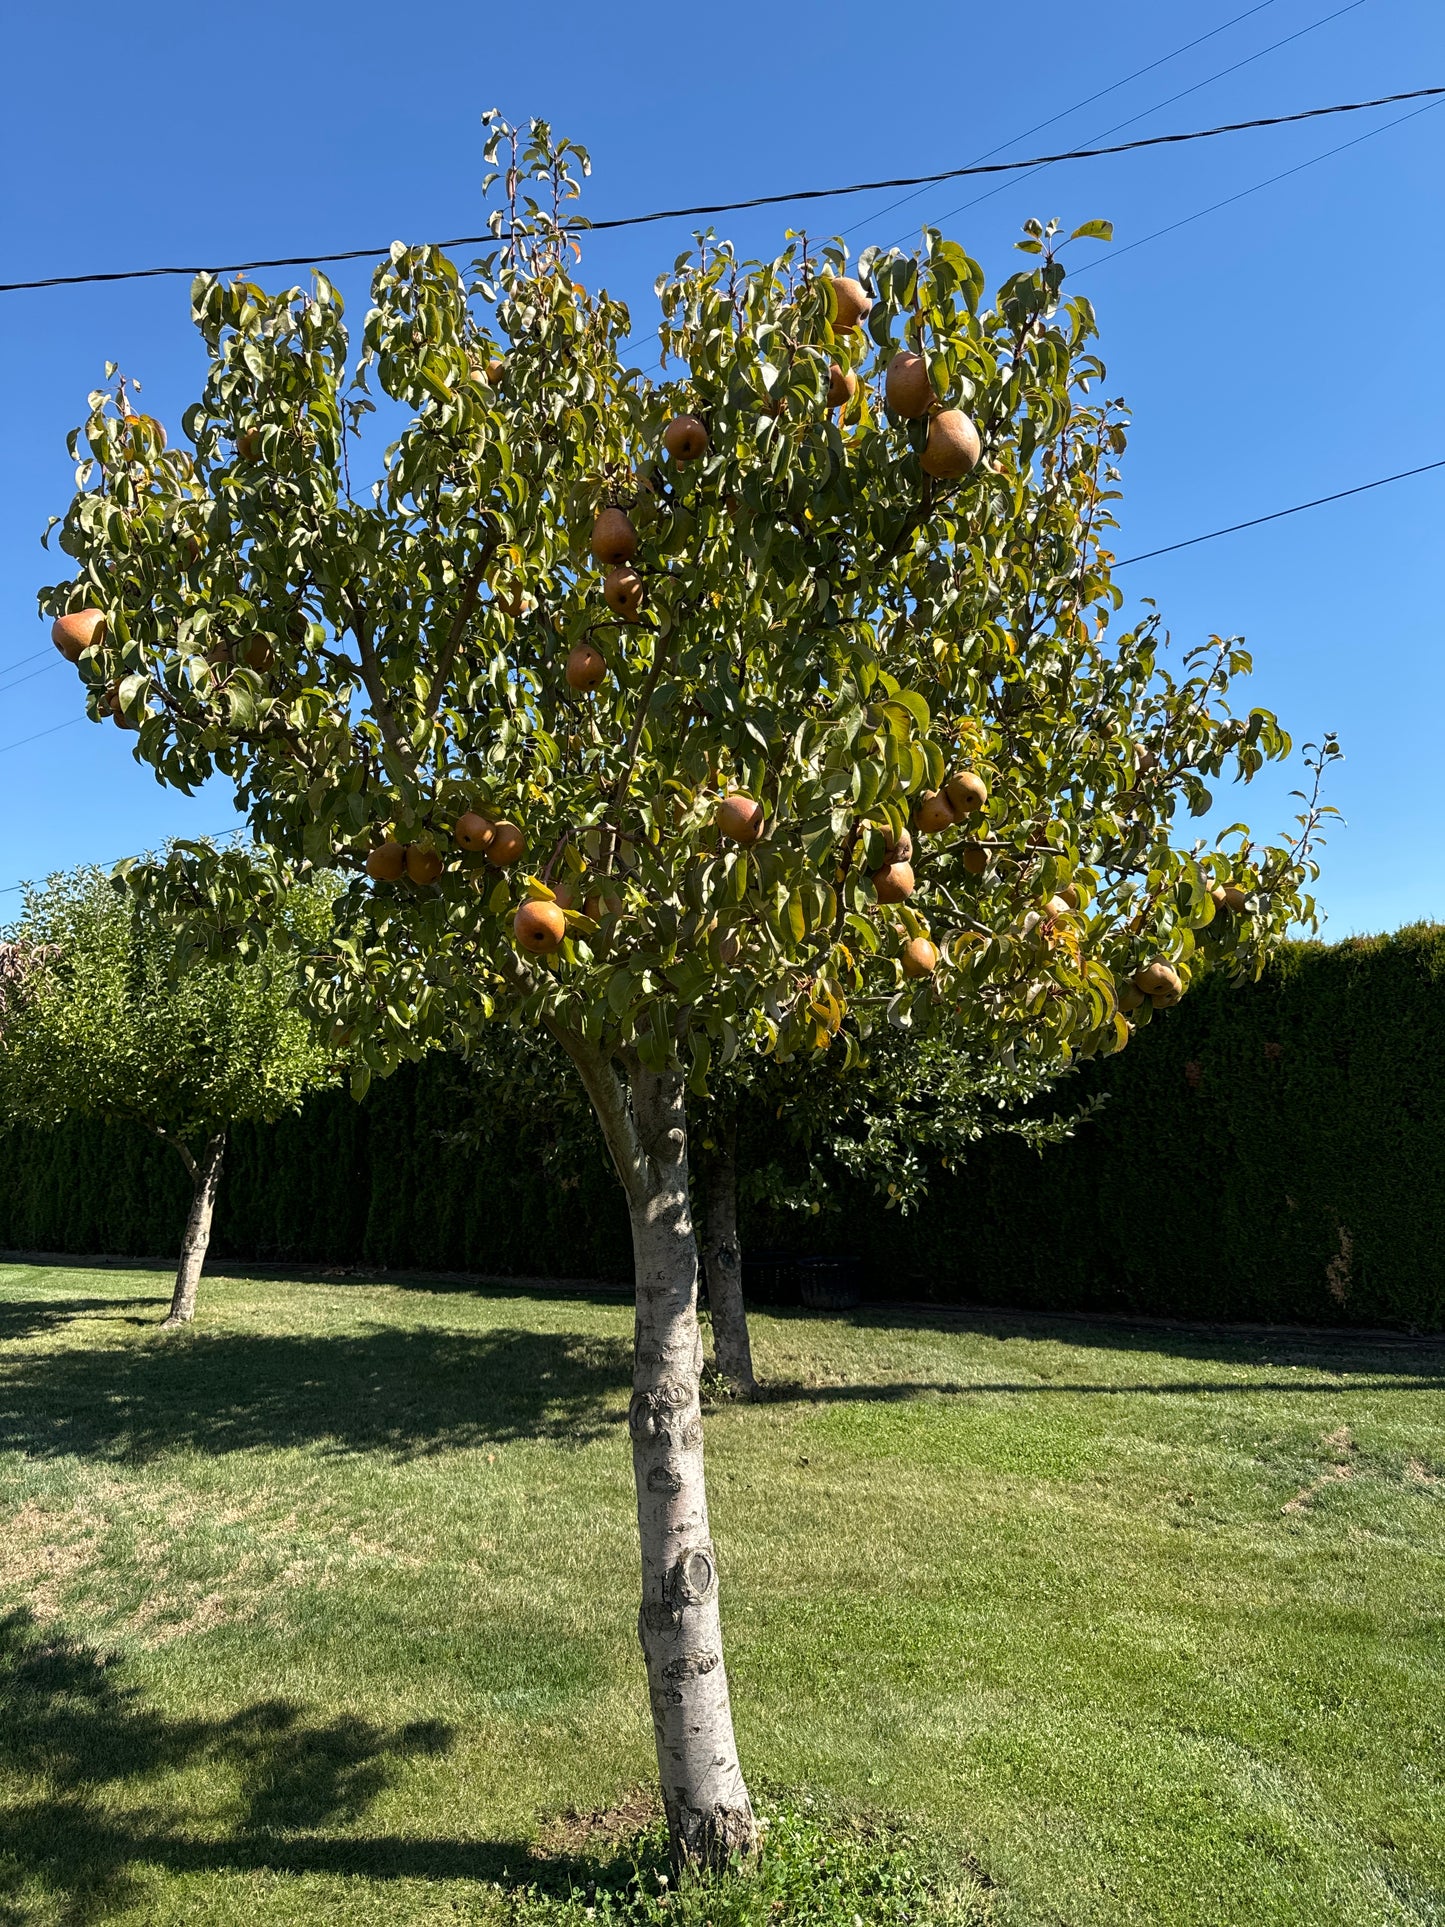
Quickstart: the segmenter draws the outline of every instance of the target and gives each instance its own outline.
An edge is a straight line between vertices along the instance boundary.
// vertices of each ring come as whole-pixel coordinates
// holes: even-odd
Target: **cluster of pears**
[[[484,854],[489,864],[498,869],[509,868],[526,850],[526,836],[519,826],[507,820],[494,821],[473,810],[467,810],[457,817],[452,834],[459,847],[470,853]],[[395,883],[405,874],[416,885],[434,884],[444,868],[443,857],[431,843],[404,844],[394,838],[387,838],[368,853],[365,867],[374,880]]]
[[[938,480],[959,480],[973,469],[981,457],[981,442],[973,421],[958,409],[940,409],[923,356],[907,349],[893,355],[885,372],[885,401],[892,412],[907,421],[928,419],[927,438],[919,460],[926,474]],[[873,303],[859,282],[849,277],[834,276],[830,281],[834,304],[834,328],[846,334],[863,322]],[[856,377],[836,363],[830,367],[829,407],[846,406],[856,391]]]
[[[765,826],[765,812],[762,803],[736,790],[725,794],[719,801],[714,820],[720,835],[745,848],[757,843]],[[905,829],[885,852],[884,865],[871,876],[877,900],[885,905],[903,902],[916,886],[911,866],[912,838]],[[913,938],[903,949],[904,976],[922,977],[933,973],[938,961],[938,950],[927,938]]]
[[[603,596],[608,608],[623,621],[635,622],[641,614],[645,591],[643,579],[634,564],[638,546],[637,532],[627,512],[614,504],[603,508],[595,519],[591,537],[592,558],[604,569]],[[662,434],[663,446],[677,463],[687,463],[701,458],[710,446],[706,427],[696,415],[683,414],[669,420]],[[585,692],[597,687],[606,676],[606,664],[599,651],[589,643],[580,643],[571,651],[566,664],[566,680],[575,691]]]

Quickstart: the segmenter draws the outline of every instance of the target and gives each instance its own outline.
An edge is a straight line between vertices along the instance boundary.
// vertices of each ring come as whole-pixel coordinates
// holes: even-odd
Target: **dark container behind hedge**
[[[963,1172],[937,1177],[923,1208],[903,1219],[863,1192],[836,1214],[804,1223],[755,1209],[743,1217],[745,1243],[859,1254],[866,1296],[1183,1316],[1438,1328],[1445,1320],[1445,1260],[1438,1222],[1445,1184],[1445,928],[1420,926],[1390,938],[1292,948],[1250,989],[1210,980],[1137,1037],[1127,1052],[1065,1081],[1055,1103],[1105,1089],[1108,1105],[1073,1141],[1039,1156],[1006,1138],[982,1145]],[[489,1129],[462,1067],[440,1057],[396,1074],[357,1107],[340,1091],[313,1099],[299,1117],[234,1133],[212,1247],[217,1258],[529,1274],[622,1276],[631,1264],[626,1212],[599,1143],[560,1170],[553,1149],[507,1118]],[[0,1139],[0,1248],[150,1254],[177,1249],[187,1184],[172,1152],[136,1129],[76,1122],[55,1132]]]

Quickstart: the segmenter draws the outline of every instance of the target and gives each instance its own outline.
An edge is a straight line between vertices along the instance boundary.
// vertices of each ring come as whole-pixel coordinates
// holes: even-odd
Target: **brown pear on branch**
[[[885,864],[910,863],[913,855],[913,842],[909,831],[905,828],[898,833],[897,840],[885,851]]]
[[[405,861],[407,874],[416,885],[428,885],[435,882],[442,872],[443,865],[441,855],[429,845],[414,844],[407,848]]]
[[[890,904],[902,902],[911,895],[915,887],[914,872],[906,861],[888,865],[874,872],[871,880],[879,903]]]
[[[519,907],[514,918],[514,934],[520,947],[532,954],[544,955],[556,951],[566,937],[566,920],[563,908],[556,902],[528,900]]]
[[[957,821],[956,813],[947,795],[942,791],[924,793],[914,813],[914,826],[921,834],[937,834],[953,825]]]
[[[1151,1000],[1161,996],[1170,996],[1174,1002],[1182,995],[1182,983],[1176,971],[1168,964],[1160,960],[1155,960],[1134,971],[1133,982],[1136,988]]]
[[[569,687],[578,692],[586,692],[596,689],[606,677],[607,665],[600,651],[588,642],[579,642],[570,652],[566,660],[565,675]]]
[[[719,831],[730,840],[745,846],[755,843],[761,835],[764,825],[764,812],[762,803],[735,791],[725,796],[718,805],[716,820]]]
[[[956,480],[968,474],[978,462],[981,451],[979,436],[973,422],[959,410],[945,410],[930,419],[925,447],[919,459],[926,474],[939,480]]]
[[[873,300],[857,280],[846,276],[826,277],[834,297],[834,316],[833,325],[835,332],[848,332],[857,326],[871,310]]]
[[[935,406],[936,398],[923,356],[904,349],[893,356],[888,365],[885,380],[885,397],[887,405],[894,413],[907,420],[922,419]]]
[[[95,608],[86,608],[60,617],[53,623],[51,633],[53,643],[68,662],[76,663],[85,649],[104,638],[107,623],[103,612]]]
[[[366,871],[375,880],[394,883],[400,880],[406,865],[406,848],[398,842],[388,839],[371,850],[366,859]]]
[[[603,590],[604,599],[611,610],[626,621],[636,621],[640,615],[644,593],[643,579],[633,567],[625,565],[611,570],[604,579]]]
[[[706,427],[696,415],[684,414],[671,419],[664,430],[662,439],[664,448],[677,462],[688,462],[698,459],[706,452],[709,442]]]
[[[990,850],[981,844],[968,842],[960,846],[961,859],[966,873],[975,876],[982,876],[989,868]]]
[[[636,532],[627,514],[619,508],[607,507],[600,512],[595,521],[591,539],[591,549],[595,560],[604,567],[613,568],[631,561],[636,553],[638,544]]]
[[[487,862],[498,868],[508,867],[519,859],[527,847],[525,834],[517,824],[507,820],[500,820],[494,826],[492,836],[486,848]]]
[[[927,939],[919,937],[913,939],[906,945],[902,954],[903,975],[908,978],[918,978],[932,975],[937,966],[938,954],[936,947]]]
[[[845,407],[854,397],[857,387],[857,376],[850,370],[846,370],[835,363],[830,365],[827,404],[831,409]]]
[[[453,831],[454,838],[461,848],[472,853],[484,852],[493,840],[494,824],[479,812],[468,810],[457,818]]]
[[[962,771],[950,777],[944,787],[944,793],[956,816],[962,817],[981,811],[987,803],[988,789],[983,779],[974,771]]]

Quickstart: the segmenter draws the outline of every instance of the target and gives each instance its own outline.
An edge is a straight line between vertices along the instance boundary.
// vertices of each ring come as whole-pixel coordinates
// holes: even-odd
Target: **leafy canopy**
[[[74,439],[79,485],[59,539],[77,572],[41,596],[47,612],[99,606],[109,626],[79,660],[91,711],[139,724],[136,756],[182,789],[224,771],[270,856],[261,862],[184,849],[143,879],[182,914],[200,893],[232,923],[273,916],[293,870],[332,865],[350,877],[309,993],[370,1074],[439,1039],[465,1043],[498,1006],[659,1070],[681,1056],[696,1089],[742,1046],[786,1054],[894,1026],[969,1038],[1013,1062],[1055,1063],[1127,1042],[1131,974],[1157,956],[1187,978],[1202,958],[1250,975],[1291,922],[1311,922],[1313,807],[1296,842],[1257,848],[1240,825],[1211,846],[1182,841],[1182,820],[1290,745],[1270,713],[1233,714],[1227,692],[1250,658],[1218,637],[1175,664],[1155,613],[1121,630],[1111,548],[1125,413],[1105,398],[1091,304],[1067,293],[1056,228],[1029,223],[1025,264],[987,300],[981,267],[932,229],[916,254],[865,252],[856,269],[876,290],[866,329],[842,327],[833,277],[846,265],[839,243],[748,263],[708,235],[660,278],[662,372],[632,365],[628,309],[574,281],[583,152],[535,121],[523,137],[494,121],[489,143],[505,192],[492,249],[465,272],[434,247],[392,246],[354,356],[337,293],[320,274],[308,294],[198,276],[192,307],[211,365],[178,449],[132,406],[125,381],[97,394]],[[880,377],[900,347],[922,352],[937,399],[972,415],[983,458],[962,482],[933,481],[919,463],[928,425],[889,412]],[[926,792],[960,769],[985,779],[988,807],[963,827],[915,841],[916,893],[882,906],[871,882]],[[643,600],[614,612],[588,550],[595,516],[609,505],[631,517]],[[452,831],[467,810],[520,825],[527,854],[510,870],[458,847]],[[565,903],[566,944],[540,960],[518,950],[512,916],[525,897]],[[364,862],[387,839],[441,859],[435,880],[373,882]],[[719,835],[718,798],[736,789],[762,803],[767,829],[750,849]],[[682,412],[706,424],[707,454],[685,463],[662,451],[663,427]],[[567,653],[585,640],[606,662],[595,694],[568,687]],[[358,479],[370,414],[397,428],[372,483]],[[904,978],[903,946],[926,932],[942,951],[933,976]],[[845,408],[827,406],[832,368],[859,377]],[[1226,912],[1211,892],[1228,883],[1243,906]]]
[[[241,1119],[272,1119],[297,1106],[309,1089],[335,1081],[334,1053],[317,1046],[306,1018],[295,1008],[295,960],[282,949],[283,940],[310,945],[329,923],[329,893],[315,887],[291,892],[282,930],[273,933],[264,953],[242,964],[199,962],[178,974],[174,941],[96,869],[84,869],[27,892],[23,915],[0,950],[0,975],[19,979],[0,1005],[0,1124],[52,1125],[68,1115],[134,1118],[178,1142],[214,1133]],[[24,963],[23,972],[6,972],[5,958]]]

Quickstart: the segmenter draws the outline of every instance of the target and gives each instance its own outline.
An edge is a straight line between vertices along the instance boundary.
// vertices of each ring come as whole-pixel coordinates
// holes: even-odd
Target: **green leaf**
[[[1112,243],[1115,234],[1111,220],[1095,219],[1082,224],[1071,233],[1068,239],[1093,238]]]

